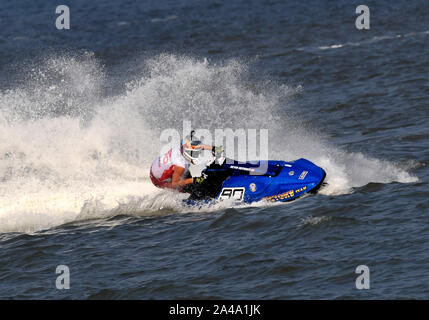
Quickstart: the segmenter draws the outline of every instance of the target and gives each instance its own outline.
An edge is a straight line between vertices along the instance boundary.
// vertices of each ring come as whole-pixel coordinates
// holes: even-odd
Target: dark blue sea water
[[[137,1],[125,0],[87,1],[2,1],[0,16],[0,299],[375,299],[428,299],[429,295],[429,102],[429,6],[427,1],[366,1],[370,11],[370,30],[358,30],[355,25],[357,1],[165,1]],[[197,128],[269,129],[269,158],[288,160],[306,158],[327,170],[327,184],[318,194],[281,205],[270,206],[263,204],[193,208],[182,205],[183,195],[153,188],[148,177],[149,166],[161,149],[160,134],[166,127],[181,130],[185,119]],[[61,4],[70,6],[70,30],[57,30],[55,8]],[[355,269],[365,264],[370,270],[370,289],[357,290]],[[70,289],[56,289],[58,265],[66,265],[70,272]]]

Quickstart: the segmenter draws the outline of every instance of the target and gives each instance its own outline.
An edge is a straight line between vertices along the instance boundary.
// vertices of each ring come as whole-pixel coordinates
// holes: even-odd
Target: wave
[[[290,108],[289,102],[302,87],[292,87],[252,78],[246,62],[234,60],[213,64],[204,59],[166,54],[158,55],[144,60],[137,68],[142,71],[136,79],[115,83],[122,91],[114,96],[105,90],[108,81],[104,68],[91,53],[80,55],[51,56],[26,68],[20,84],[0,92],[0,207],[0,232],[32,232],[79,220],[92,219],[120,214],[150,214],[165,210],[169,212],[188,212],[193,209],[182,205],[183,195],[155,189],[148,178],[148,168],[161,149],[160,134],[167,127],[176,129],[181,132],[183,120],[191,121],[193,126],[213,130],[217,128],[269,129],[269,144],[270,158],[289,160],[304,157],[326,169],[328,186],[320,192],[329,195],[348,193],[354,188],[373,182],[412,182],[418,180],[393,163],[368,157],[361,153],[350,153],[333,146],[315,133],[311,133]],[[197,209],[201,211],[219,210],[222,205]]]

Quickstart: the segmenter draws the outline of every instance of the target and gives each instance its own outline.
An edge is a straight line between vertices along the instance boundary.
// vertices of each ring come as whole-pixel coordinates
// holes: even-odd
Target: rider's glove
[[[202,176],[200,177],[195,177],[193,182],[196,184],[201,184],[205,179],[206,178]]]
[[[217,146],[213,146],[212,149],[213,156],[214,155],[220,155],[223,151],[223,150],[222,146],[216,147]]]

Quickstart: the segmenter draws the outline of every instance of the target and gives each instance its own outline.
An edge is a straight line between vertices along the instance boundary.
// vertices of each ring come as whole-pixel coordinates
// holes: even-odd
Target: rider
[[[172,148],[165,154],[155,159],[151,167],[150,176],[153,183],[156,187],[162,188],[175,189],[181,191],[187,185],[194,184],[200,184],[204,181],[204,177],[198,177],[192,178],[189,171],[190,164],[198,164],[198,158],[202,150],[217,150],[216,147],[203,144],[195,135],[195,131],[193,129],[190,135],[184,138],[179,146]]]

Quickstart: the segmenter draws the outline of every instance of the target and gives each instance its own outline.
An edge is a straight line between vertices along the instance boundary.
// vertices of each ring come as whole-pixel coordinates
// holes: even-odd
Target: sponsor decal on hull
[[[277,195],[272,196],[263,198],[265,200],[273,202],[278,201],[284,200],[286,199],[293,198],[295,195],[294,190],[290,190],[290,191]]]

